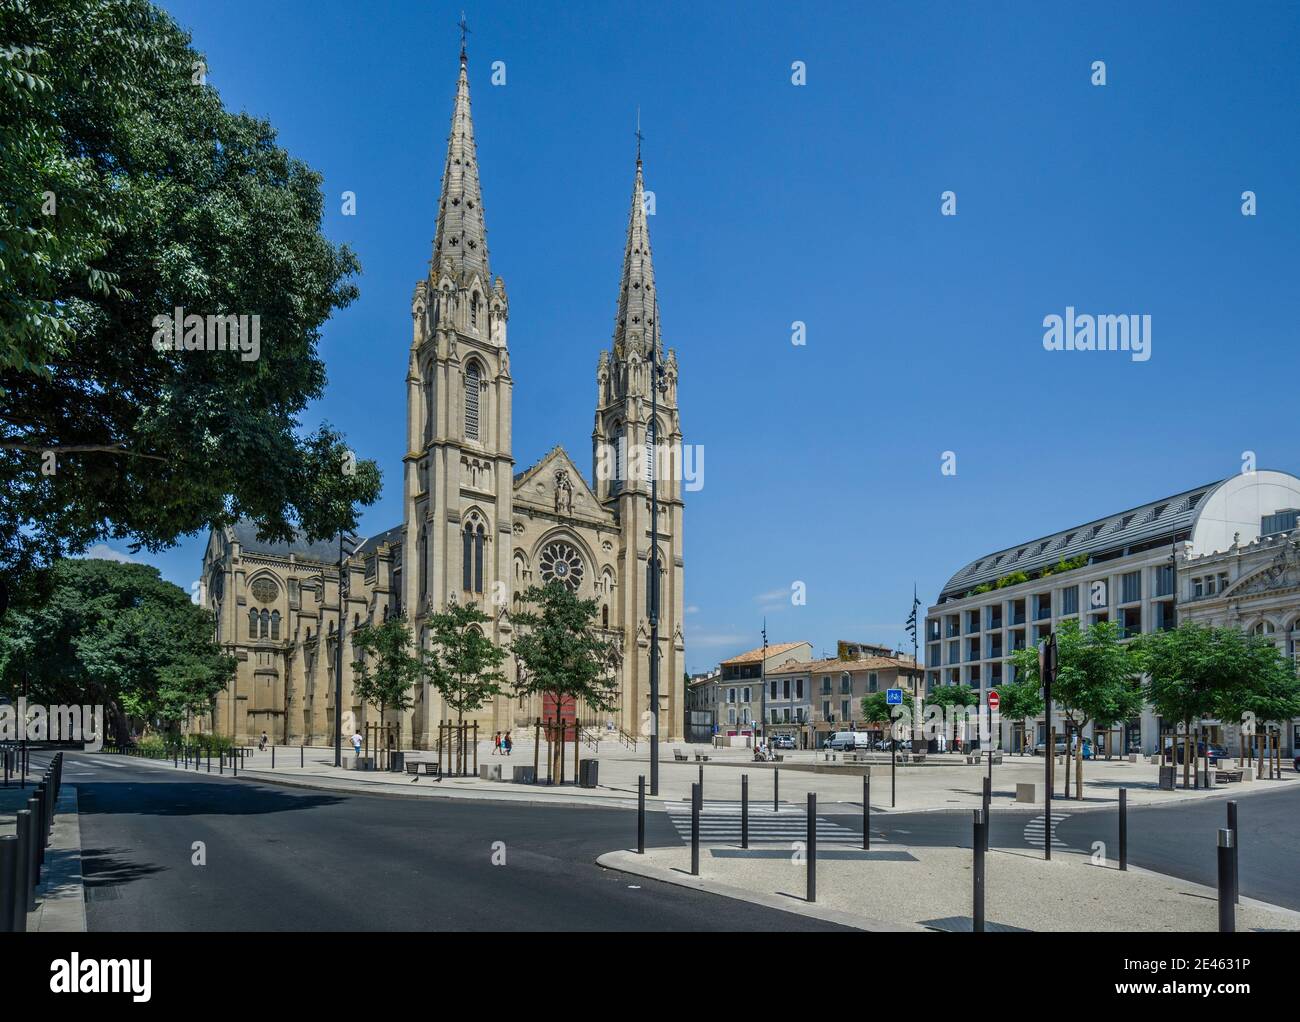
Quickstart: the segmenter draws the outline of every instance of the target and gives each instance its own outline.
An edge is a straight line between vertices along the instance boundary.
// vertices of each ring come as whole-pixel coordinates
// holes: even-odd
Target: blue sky
[[[410,293],[426,268],[455,80],[460,7],[469,16],[471,84],[492,264],[509,288],[516,460],[522,469],[560,442],[588,472],[597,356],[612,332],[640,105],[665,344],[678,349],[684,438],[705,448],[705,488],[689,496],[685,528],[688,666],[694,671],[758,642],[764,614],[772,642],[807,638],[819,654],[840,637],[901,644],[914,581],[927,605],[957,567],[992,550],[1234,473],[1249,449],[1264,468],[1300,471],[1296,415],[1300,128],[1300,8],[1293,4],[1041,3],[484,3],[166,0],[163,4],[192,35],[226,104],[271,120],[285,148],[324,174],[327,235],[359,253],[361,299],[326,325],[322,347],[330,386],[302,423],[333,422],[385,472],[384,496],[362,519],[368,533],[399,522]],[[1141,364],[1122,352],[1045,352],[1042,320],[1069,307],[1093,314],[1150,314],[1153,357]],[[198,575],[204,536],[149,559],[185,589]],[[357,215],[340,215],[341,191],[357,193]],[[940,194],[956,192],[957,216],[940,216]],[[1244,190],[1257,193],[1258,216],[1240,215]],[[1093,61],[1105,60],[1107,85],[1091,85]],[[791,345],[793,321],[806,322],[807,345]],[[807,85],[791,84],[793,61],[805,61]],[[940,473],[943,451],[956,453],[956,475]],[[506,85],[489,83],[496,60],[506,63]],[[791,605],[793,583],[806,584],[807,604]]]

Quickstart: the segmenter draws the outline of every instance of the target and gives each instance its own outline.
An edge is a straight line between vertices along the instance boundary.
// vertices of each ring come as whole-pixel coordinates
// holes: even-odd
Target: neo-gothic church
[[[470,104],[466,54],[462,50],[429,270],[414,288],[407,380],[407,429],[404,465],[404,521],[363,542],[346,564],[343,724],[375,722],[378,711],[352,699],[349,629],[402,612],[422,645],[427,645],[426,620],[450,601],[477,601],[493,618],[491,637],[508,649],[520,593],[535,583],[564,582],[598,604],[599,622],[620,649],[615,712],[598,714],[579,708],[583,720],[642,734],[650,702],[650,617],[647,604],[652,584],[659,584],[660,732],[666,739],[681,735],[683,720],[683,506],[680,473],[660,474],[658,531],[651,537],[650,472],[630,470],[629,461],[653,469],[653,451],[681,451],[676,355],[662,346],[639,149],[637,158],[611,349],[597,358],[591,482],[559,445],[526,470],[517,473],[512,444],[512,393],[508,338],[509,302],[504,279],[491,275],[482,189]],[[339,563],[335,544],[262,543],[249,525],[213,532],[204,558],[203,599],[217,614],[219,641],[240,661],[235,682],[218,698],[210,725],[219,732],[248,738],[266,731],[275,742],[328,744],[334,737],[334,647],[339,615]],[[401,721],[404,738],[423,748],[436,739],[438,721],[454,716],[426,683]],[[482,731],[522,727],[546,711],[539,701],[502,695],[476,715]],[[656,420],[652,421],[652,344],[660,367]],[[513,658],[502,666],[513,677]]]

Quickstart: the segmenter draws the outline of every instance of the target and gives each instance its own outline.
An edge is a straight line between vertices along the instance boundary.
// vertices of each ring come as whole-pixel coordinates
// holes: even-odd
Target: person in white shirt
[[[354,753],[359,756],[361,753],[363,742],[363,738],[359,731],[355,731],[351,738],[351,741],[354,747]]]

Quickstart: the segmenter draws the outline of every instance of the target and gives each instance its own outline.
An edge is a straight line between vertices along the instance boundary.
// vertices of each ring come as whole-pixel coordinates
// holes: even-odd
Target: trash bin
[[[579,786],[585,788],[594,788],[598,786],[598,768],[599,764],[597,760],[588,759],[590,760],[580,760],[579,765]]]
[[[1176,768],[1171,765],[1167,766],[1163,765],[1159,767],[1159,786],[1160,790],[1167,790],[1171,791],[1175,789]]]
[[[389,771],[402,773],[405,769],[404,753],[400,751],[390,750],[388,754],[389,758]]]

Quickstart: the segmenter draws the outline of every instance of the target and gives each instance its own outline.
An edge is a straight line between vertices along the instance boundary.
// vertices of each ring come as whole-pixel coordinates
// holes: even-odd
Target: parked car
[[[794,750],[796,746],[793,736],[784,734],[775,736],[773,740],[773,746],[775,749],[788,750]]]
[[[864,749],[870,748],[870,737],[866,732],[854,731],[835,732],[825,747],[837,751]]]
[[[1083,758],[1090,761],[1093,757],[1093,744],[1091,739],[1084,737],[1083,742]],[[1064,736],[1057,735],[1055,743],[1055,754],[1059,756],[1066,754],[1066,744]],[[1034,756],[1045,755],[1046,743],[1041,741],[1035,745],[1033,752]],[[1072,753],[1078,746],[1077,738],[1071,740],[1070,749]]]
[[[1164,760],[1176,759],[1177,764],[1182,764],[1185,757],[1186,744],[1180,739],[1176,741],[1172,736],[1166,736],[1164,744]],[[1208,744],[1208,757],[1212,766],[1221,760],[1229,758],[1229,753],[1223,746],[1213,743]],[[1207,756],[1207,744],[1199,740],[1196,745],[1196,757],[1200,759]],[[1175,748],[1177,753],[1171,752],[1171,743]]]

